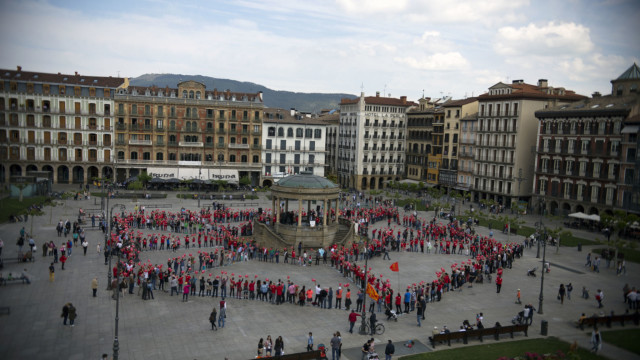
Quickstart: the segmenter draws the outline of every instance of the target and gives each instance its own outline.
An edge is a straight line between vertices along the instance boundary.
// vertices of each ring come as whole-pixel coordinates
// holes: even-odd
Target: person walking
[[[332,360],[339,360],[340,358],[340,352],[339,354],[341,344],[341,340],[336,333],[334,333],[332,338],[330,341],[330,343],[332,351]]]
[[[93,297],[96,297],[98,285],[98,281],[96,277],[94,277],[91,282],[91,285]]]
[[[260,338],[259,341],[257,349],[257,357],[260,358],[262,357],[263,353],[264,346],[263,342],[263,338]]]
[[[185,283],[183,287],[183,297],[182,301],[184,302],[188,302],[188,298],[190,289],[190,285],[189,283]]]
[[[558,299],[562,302],[560,303],[563,304],[564,298],[566,294],[566,290],[564,284],[560,284],[558,295]]]
[[[357,316],[362,316],[354,310],[352,310],[348,318],[350,325],[349,332],[352,333],[353,333],[353,328],[357,320]]]
[[[375,312],[371,312],[370,319],[371,335],[374,335],[375,333],[375,328],[377,319],[376,316]]]
[[[568,301],[569,300],[571,300],[571,293],[573,289],[573,287],[571,283],[569,283],[566,287],[566,292]]]
[[[209,320],[211,324],[211,329],[213,330],[217,330],[216,324],[217,316],[217,311],[215,307],[216,306],[214,306],[211,313],[210,314]]]
[[[395,352],[395,347],[393,344],[392,339],[391,341],[389,338],[388,343],[385,348],[385,359],[387,360],[391,360]]]
[[[422,295],[421,297],[420,295],[419,300],[416,305],[417,322],[417,326],[420,327],[421,327],[421,322],[423,314],[424,308],[423,309],[423,304]]]
[[[60,257],[61,269],[64,270],[65,270],[64,266],[67,260],[67,258],[64,254]]]
[[[309,332],[308,336],[307,347],[307,351],[313,351],[313,348],[314,344],[313,339],[312,332]]]
[[[63,325],[67,325],[67,321],[69,316],[69,307],[70,303],[66,303],[63,307],[61,316],[63,319]]]
[[[515,304],[521,304],[521,293],[520,289],[517,289],[516,300]]]
[[[49,280],[50,282],[54,282],[55,274],[55,270],[54,263],[50,263],[49,270]]]
[[[602,348],[602,339],[601,334],[598,329],[596,326],[592,332],[591,339],[592,349],[591,347],[591,352],[596,353]]]
[[[85,240],[83,240],[82,244],[81,244],[83,248],[83,255],[86,256],[87,251],[88,247],[88,243],[85,238]]]
[[[598,289],[596,293],[595,298],[597,300],[598,304],[598,308],[602,308],[603,306],[602,302],[604,297],[603,291],[600,289]]]
[[[223,328],[224,328],[225,323],[226,319],[226,311],[227,307],[226,302],[224,297],[222,297],[220,303],[220,310],[218,318],[218,327]]]
[[[500,293],[501,288],[503,280],[501,276],[497,276],[496,279],[497,293]]]
[[[71,304],[73,303],[69,303],[68,308],[68,316],[70,323],[71,326],[74,327],[74,323],[77,316],[77,312],[76,308]]]

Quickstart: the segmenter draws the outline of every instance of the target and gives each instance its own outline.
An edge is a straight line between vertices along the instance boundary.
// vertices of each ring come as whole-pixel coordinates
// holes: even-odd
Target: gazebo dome
[[[323,177],[306,173],[302,173],[288,176],[278,181],[276,185],[280,187],[287,188],[301,188],[314,189],[333,188],[337,188],[338,185]]]

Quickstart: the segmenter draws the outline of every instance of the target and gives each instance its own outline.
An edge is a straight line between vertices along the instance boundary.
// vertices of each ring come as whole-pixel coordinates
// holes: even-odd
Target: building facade
[[[460,140],[459,153],[458,182],[457,187],[463,191],[470,191],[474,182],[474,178],[473,174],[474,168],[474,151],[478,114],[476,111],[475,113],[465,116],[460,119]]]
[[[262,122],[264,106],[261,92],[252,94],[227,91],[207,90],[204,84],[194,81],[185,81],[178,84],[177,88],[140,87],[134,86],[118,89],[115,96],[116,116],[115,143],[115,164],[118,181],[123,181],[144,171],[153,177],[183,179],[222,180],[237,184],[242,177],[248,177],[253,185],[259,185],[262,168],[261,153]]]
[[[442,123],[444,113],[440,105],[437,100],[433,101],[429,98],[422,98],[418,100],[418,105],[407,110],[407,134],[406,167],[405,173],[407,178],[413,180],[417,181],[429,186],[435,186],[438,182],[438,174],[442,153],[441,147],[434,146],[434,140],[437,144],[440,137],[434,135],[434,123],[438,124]]]
[[[359,190],[378,189],[384,188],[389,181],[399,181],[404,175],[405,138],[406,126],[406,113],[408,108],[416,104],[412,102],[408,102],[405,96],[399,98],[381,97],[378,92],[375,97],[365,97],[364,91],[358,99],[343,99],[340,104],[340,118],[338,138],[338,180],[341,186]]]
[[[283,177],[294,174],[299,174],[303,171],[319,176],[324,176],[326,163],[326,123],[317,118],[313,118],[298,114],[294,110],[288,111],[281,109],[265,109],[263,120],[262,149],[263,166],[262,171],[262,186],[270,186]]]
[[[548,86],[547,81],[541,78],[536,85],[527,84],[520,80],[516,80],[511,84],[498,83],[490,88],[488,92],[478,97],[479,107],[474,160],[474,175],[473,198],[477,201],[487,199],[508,207],[515,202],[526,202],[530,207],[534,171],[535,147],[538,122],[535,116],[536,111],[581,100],[585,97],[563,88],[555,88]]]
[[[338,168],[338,136],[340,113],[338,110],[332,110],[331,112],[321,115],[319,119],[323,121],[326,125],[325,150],[326,148],[326,164],[325,173],[328,175],[337,176]]]
[[[461,119],[470,114],[477,113],[478,106],[478,102],[476,98],[471,98],[456,100],[451,100],[444,103],[442,107],[444,112],[444,133],[442,159],[438,176],[438,183],[449,191],[452,189],[459,190],[468,190],[463,181],[459,181],[458,174],[460,167],[460,151],[462,146],[460,138],[461,136]]]
[[[87,76],[76,73],[74,75],[33,72],[24,72],[19,65],[16,70],[0,70],[0,181],[7,183],[10,176],[25,176],[30,172],[46,172],[54,183],[88,183],[94,178],[112,178],[113,121],[114,97],[116,89],[127,86],[129,80],[122,78]]]
[[[592,98],[536,112],[536,116],[540,122],[537,149],[535,193],[538,199],[539,208],[555,215],[565,215],[575,212],[582,212],[588,214],[612,213],[616,209],[631,211],[637,202],[637,184],[634,176],[637,171],[635,151],[637,144],[635,137],[638,131],[634,118],[640,107],[640,98],[637,91],[640,78],[636,77],[629,85],[636,84],[636,91],[629,91],[631,86],[621,86],[618,80],[613,80],[613,95],[605,96],[595,93]]]

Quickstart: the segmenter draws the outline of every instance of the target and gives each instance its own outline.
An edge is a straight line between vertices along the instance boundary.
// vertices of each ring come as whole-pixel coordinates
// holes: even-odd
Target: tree
[[[621,234],[625,232],[628,227],[638,220],[638,216],[633,214],[629,214],[623,211],[619,210],[615,210],[613,216],[604,213],[601,217],[601,222],[609,227],[609,231],[614,231],[616,237],[613,242],[609,241],[610,244],[614,246],[615,250],[614,261],[616,261],[618,257],[618,253],[620,249],[627,246],[627,242],[621,239]]]
[[[152,176],[148,175],[146,171],[142,171],[138,176],[138,180],[142,183],[145,188],[148,183],[148,182],[152,180]]]
[[[17,183],[19,184],[14,184],[19,190],[19,202],[23,202],[23,191],[28,185],[29,184],[21,183]]]
[[[547,228],[545,227],[547,234],[557,239],[556,246],[556,255],[559,251],[559,248],[562,236],[569,236],[573,234],[570,231],[566,230],[562,227],[559,227],[559,226],[554,229]]]
[[[326,176],[326,178],[335,184],[339,183],[338,182],[338,180],[337,175],[333,174],[330,174]]]
[[[126,187],[130,190],[140,190],[143,188],[143,184],[139,179],[138,181],[134,181],[129,183]]]
[[[242,176],[239,181],[240,185],[245,186],[247,186],[251,184],[251,181],[249,177],[247,176]]]

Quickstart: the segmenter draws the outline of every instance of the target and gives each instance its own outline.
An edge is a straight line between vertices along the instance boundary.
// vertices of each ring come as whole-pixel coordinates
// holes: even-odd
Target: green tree
[[[138,180],[143,184],[143,187],[147,187],[146,186],[152,179],[153,178],[149,175],[148,175],[146,171],[142,171],[138,176]]]
[[[622,240],[620,234],[625,232],[629,226],[630,226],[639,219],[637,215],[633,214],[629,214],[623,211],[619,210],[614,210],[613,216],[606,214],[601,215],[601,223],[602,223],[609,227],[609,231],[613,231],[615,236],[614,240],[609,242],[615,249],[614,261],[616,261],[618,257],[619,250],[620,250],[628,245],[627,241]]]
[[[127,186],[128,190],[140,190],[143,188],[143,184],[139,179],[138,181],[134,181],[129,183]]]
[[[338,179],[336,174],[328,174],[326,177],[327,179],[331,181],[335,184],[339,183],[338,182]]]
[[[251,184],[251,181],[249,177],[247,176],[242,176],[239,181],[240,185],[245,186],[247,186]]]

